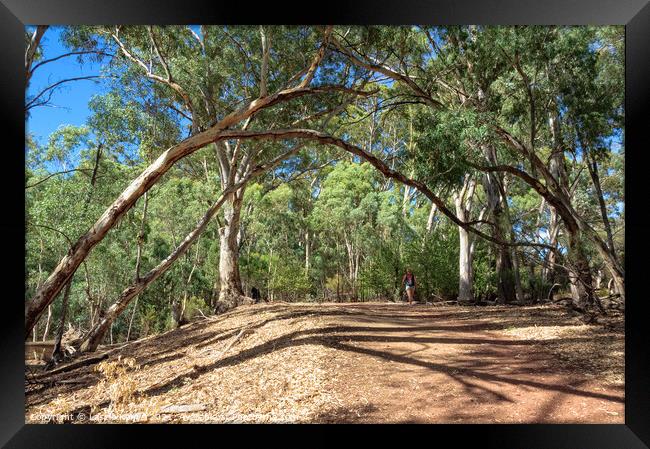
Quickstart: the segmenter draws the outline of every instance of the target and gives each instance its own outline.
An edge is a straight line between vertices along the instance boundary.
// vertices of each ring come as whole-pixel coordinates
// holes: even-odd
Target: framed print
[[[291,427],[259,424],[302,424],[309,442],[315,433],[334,444],[340,430],[368,430],[375,438],[403,431],[496,447],[649,447],[644,262],[648,249],[643,126],[647,120],[650,6],[643,0],[581,2],[364,2],[319,5],[310,13],[301,5],[219,5],[207,2],[57,2],[4,0],[0,12],[5,53],[1,70],[7,132],[3,221],[6,285],[15,290],[24,278],[24,308],[7,293],[4,339],[3,398],[0,441],[8,447],[79,447],[116,445],[138,433],[163,435],[168,444],[186,444],[198,425],[203,433],[255,430],[266,436]]]

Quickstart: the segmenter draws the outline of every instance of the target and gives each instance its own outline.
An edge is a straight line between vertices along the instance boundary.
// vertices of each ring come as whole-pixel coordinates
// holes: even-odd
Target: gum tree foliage
[[[196,27],[68,27],[63,37],[71,51],[107,50],[102,67],[109,88],[89,100],[91,115],[82,127],[63,125],[41,145],[28,136],[26,160],[27,248],[26,298],[31,298],[75,242],[132,182],[167,149],[208,130],[238,109],[301,81],[321,47],[325,49],[309,86],[313,91],[278,102],[228,126],[229,132],[304,128],[324,132],[357,147],[408,178],[423,183],[453,212],[454,197],[471,178],[476,185],[469,215],[475,228],[496,240],[489,241],[469,231],[473,247],[471,296],[474,301],[499,300],[510,281],[512,298],[528,301],[546,300],[553,285],[555,294],[572,296],[577,306],[588,307],[613,278],[622,281],[624,249],[623,33],[621,27],[333,27],[329,34],[323,27],[202,26]],[[192,246],[115,319],[103,341],[124,341],[171,328],[174,305],[181,304],[186,317],[212,313],[227,280],[238,270],[238,294],[249,295],[254,286],[266,300],[307,301],[401,299],[401,277],[408,266],[417,274],[419,300],[454,300],[459,294],[459,227],[420,190],[383,176],[361,156],[306,140],[294,155],[255,180],[238,188]],[[123,215],[76,269],[71,286],[68,322],[87,332],[137,275],[147,273],[174,250],[224,189],[234,184],[228,173],[268,162],[301,141],[297,139],[228,139],[208,144],[175,162]],[[50,303],[50,334],[62,312],[59,300]],[[224,275],[222,254],[227,243],[235,269]],[[44,312],[34,333],[42,339],[47,320]]]

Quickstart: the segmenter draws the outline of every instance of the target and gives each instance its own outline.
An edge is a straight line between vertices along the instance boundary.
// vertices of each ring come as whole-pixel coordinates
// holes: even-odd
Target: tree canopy
[[[305,301],[401,300],[403,271],[409,266],[418,277],[417,297],[422,301],[533,303],[566,292],[578,310],[600,306],[600,298],[613,293],[624,298],[624,36],[622,27],[502,26],[399,27],[377,26],[73,26],[64,28],[60,38],[71,54],[101,62],[108,88],[89,99],[90,116],[82,127],[63,124],[42,143],[26,136],[27,258],[26,335],[47,340],[66,322],[83,332],[91,350],[102,341],[123,341],[171,328],[200,313],[221,312],[244,302],[254,286],[266,300]],[[40,61],[56,57],[40,51],[38,30],[26,34],[27,74]]]

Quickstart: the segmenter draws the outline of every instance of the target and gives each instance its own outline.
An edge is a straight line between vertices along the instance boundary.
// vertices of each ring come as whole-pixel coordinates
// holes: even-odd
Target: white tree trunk
[[[459,228],[459,291],[458,298],[459,302],[469,302],[473,300],[472,291],[473,286],[471,269],[472,263],[470,245],[470,237],[469,232],[462,228]]]
[[[437,206],[434,202],[433,204],[432,202],[430,212],[428,218],[426,228],[427,233],[431,233],[433,229],[434,222],[434,218],[436,214],[437,210]]]
[[[239,269],[239,237],[241,211],[244,189],[244,187],[233,195],[231,201],[224,210],[225,222],[223,226],[219,229],[220,247],[219,270],[220,285],[219,296],[215,310],[218,313],[222,313],[236,306],[243,300],[244,296]]]
[[[472,252],[471,237],[469,232],[464,228],[459,226],[459,285],[458,302],[469,302],[473,301],[473,293]],[[468,176],[466,176],[464,184],[460,192],[457,192],[454,196],[457,217],[461,220],[466,222],[469,218],[474,190],[476,185],[475,181]]]

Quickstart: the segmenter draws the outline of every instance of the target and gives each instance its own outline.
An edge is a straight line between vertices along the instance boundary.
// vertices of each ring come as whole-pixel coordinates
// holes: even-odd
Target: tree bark
[[[599,175],[597,162],[590,156],[589,151],[585,151],[586,155],[589,172],[596,191],[600,209],[602,221],[606,232],[608,245],[614,256],[617,259],[613,238],[613,235],[610,222],[607,213],[606,204],[604,199]]]
[[[548,251],[546,255],[542,275],[543,280],[551,284],[555,282],[555,265],[557,261],[557,254],[553,251]],[[549,237],[549,244],[554,247],[556,247],[560,229],[558,213],[555,208],[550,208]]]
[[[215,313],[222,313],[239,305],[244,298],[239,268],[239,239],[241,210],[244,192],[244,187],[232,194],[230,199],[224,208],[224,224],[219,230],[220,246],[219,269],[220,288],[219,293],[219,298],[215,306]]]
[[[49,331],[51,321],[52,313],[52,309],[51,305],[48,306],[48,310],[47,317],[45,327],[42,339],[42,341],[46,341]]]
[[[509,241],[512,233],[512,227],[507,209],[507,201],[502,180],[497,173],[484,173],[483,184],[487,199],[489,211],[491,212],[495,226],[492,227],[492,235],[497,239],[501,241]],[[514,302],[517,298],[515,286],[515,282],[514,269],[511,250],[507,245],[494,245],[496,258],[497,286],[498,302],[505,303],[509,303]],[[496,153],[494,147],[487,145],[482,146],[483,153],[487,161],[492,165],[496,165]]]
[[[579,230],[568,230],[568,250],[569,276],[573,305],[579,309],[585,309],[585,306],[595,303],[592,279],[592,275],[581,234]]]
[[[310,254],[311,248],[310,233],[308,229],[307,229],[305,233],[305,275],[308,279],[309,277],[310,265]]]
[[[61,316],[57,333],[55,340],[54,348],[52,354],[52,363],[55,364],[62,360],[64,356],[62,345],[62,340],[65,329],[65,321],[66,321],[69,297],[72,282],[68,282],[65,288],[62,303],[62,309]]]
[[[25,53],[25,66],[26,86],[29,86],[32,74],[32,66],[35,55],[43,35],[49,26],[47,25],[38,25],[36,29],[31,37]]]
[[[459,281],[458,302],[473,302],[473,280],[472,265],[473,265],[470,234],[467,229],[459,226]],[[471,208],[472,199],[476,183],[468,174],[461,189],[454,196],[457,217],[464,222],[468,221]]]
[[[267,32],[263,26],[260,26],[260,32],[262,47],[262,62],[260,72],[260,97],[264,97],[268,95],[268,66],[270,51],[270,39]]]
[[[434,220],[437,210],[437,205],[433,203],[432,202],[430,211],[427,222],[426,229],[427,234],[429,234],[433,231],[434,227]]]
[[[144,195],[144,200],[143,213],[140,225],[140,228],[137,239],[137,249],[135,269],[135,279],[136,281],[140,278],[142,250],[143,248],[145,237],[145,227],[148,205],[148,191]]]
[[[525,297],[523,288],[521,280],[520,269],[521,264],[520,263],[519,255],[515,247],[510,248],[512,260],[512,271],[514,279],[516,298],[519,303],[523,303],[525,301]],[[511,241],[515,241],[514,232],[511,226]]]
[[[132,325],[136,314],[139,297],[140,296],[136,296],[134,304],[133,309],[130,320],[129,319],[129,324],[126,337],[126,341],[127,343],[130,339],[132,329]]]
[[[458,302],[471,302],[473,299],[472,291],[473,285],[472,286],[471,265],[472,265],[470,247],[470,237],[468,231],[461,228],[459,228],[459,283]]]
[[[564,220],[568,239],[568,273],[573,304],[576,308],[584,309],[586,305],[594,302],[591,271],[584,247],[578,223],[574,220]],[[559,114],[556,107],[550,114],[549,121],[553,142],[553,149],[551,154],[549,171],[556,180],[559,187],[558,194],[564,203],[571,204],[569,193],[570,189],[568,176],[566,168],[563,141],[561,133]]]

